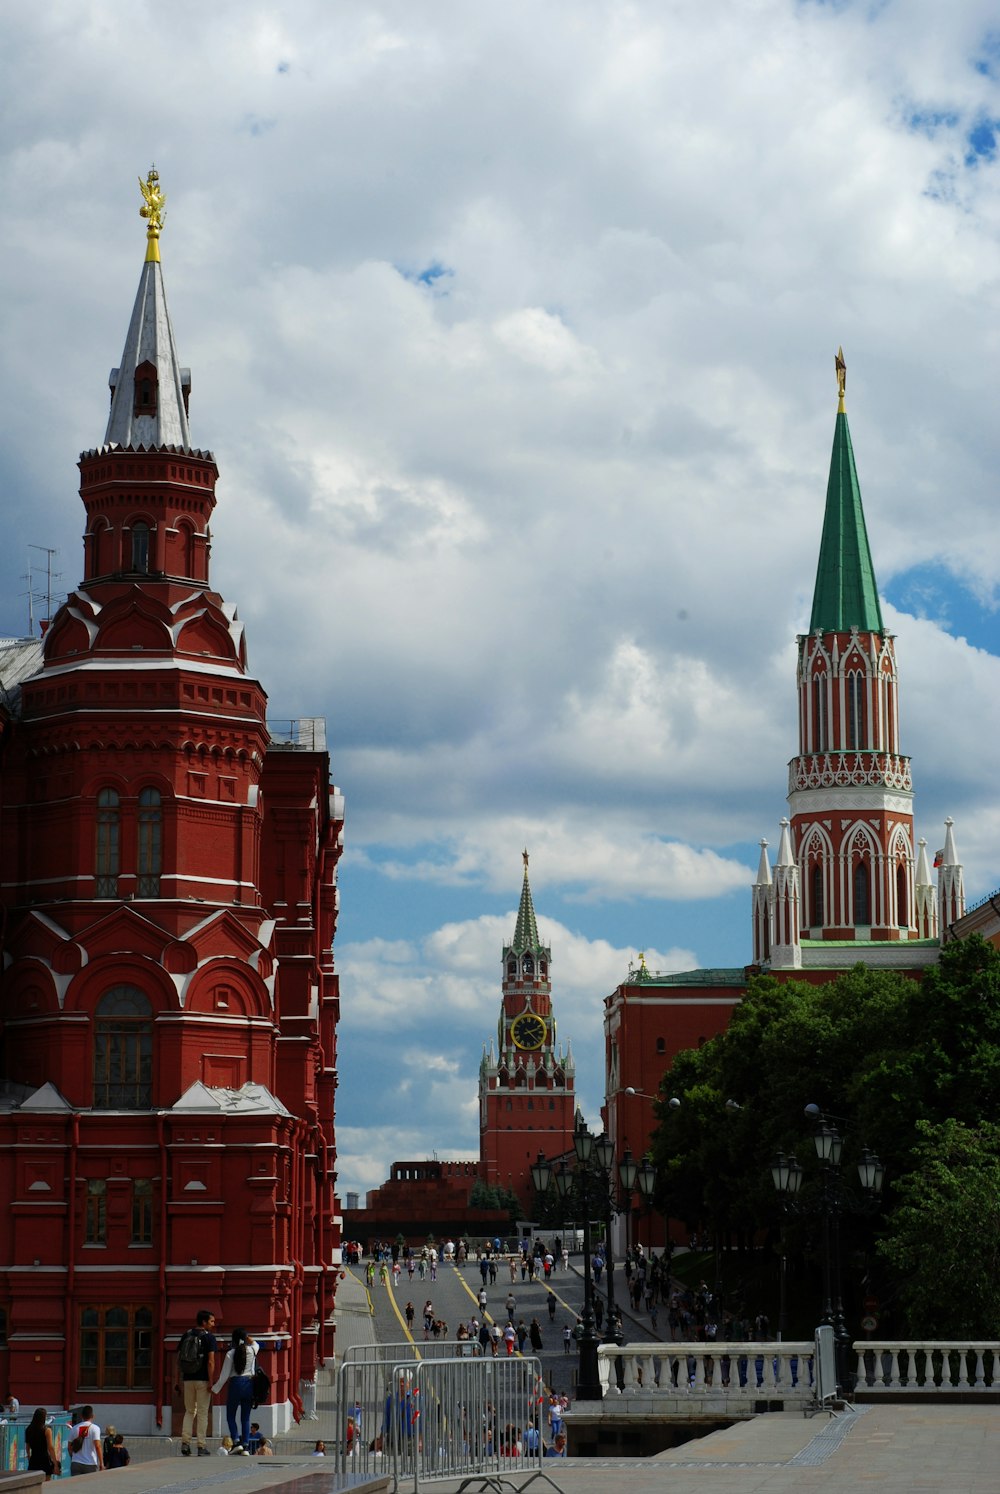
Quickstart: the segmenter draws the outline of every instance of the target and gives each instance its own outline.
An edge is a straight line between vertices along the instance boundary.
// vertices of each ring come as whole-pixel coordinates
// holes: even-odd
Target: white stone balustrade
[[[903,1392],[939,1395],[953,1393],[1000,1393],[1000,1341],[873,1341],[855,1342],[852,1347],[857,1357],[857,1391],[869,1394]]]
[[[598,1351],[600,1378],[605,1398],[624,1411],[634,1402],[636,1410],[674,1414],[692,1409],[748,1411],[755,1402],[778,1400],[794,1404],[811,1402],[813,1395],[813,1342],[788,1342],[718,1341],[710,1343],[638,1343],[619,1346],[602,1344]]]

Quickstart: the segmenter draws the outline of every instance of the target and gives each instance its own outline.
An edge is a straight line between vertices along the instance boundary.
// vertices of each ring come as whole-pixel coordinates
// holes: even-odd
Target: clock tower
[[[485,1045],[480,1068],[480,1170],[484,1183],[514,1191],[525,1208],[533,1200],[530,1168],[540,1150],[549,1159],[571,1150],[575,1107],[575,1066],[569,1046],[558,1046],[551,997],[551,951],[539,938],[528,875],[528,854],[525,850],[521,898],[512,942],[502,950],[502,1001],[495,1041]]]

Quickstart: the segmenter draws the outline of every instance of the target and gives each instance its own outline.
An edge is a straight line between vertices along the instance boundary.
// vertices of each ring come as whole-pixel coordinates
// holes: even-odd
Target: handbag
[[[252,1404],[254,1408],[267,1403],[269,1399],[271,1384],[270,1377],[263,1368],[257,1365],[254,1370],[252,1377]]]

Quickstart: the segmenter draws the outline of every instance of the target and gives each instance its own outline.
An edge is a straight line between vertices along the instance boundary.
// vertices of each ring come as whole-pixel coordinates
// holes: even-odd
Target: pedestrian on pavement
[[[104,1466],[109,1469],[121,1468],[129,1466],[131,1459],[130,1454],[124,1442],[124,1437],[122,1433],[116,1432],[113,1437],[111,1446]]]
[[[571,1350],[573,1331],[569,1323],[564,1326],[563,1332],[564,1354],[569,1355]]]
[[[537,1317],[533,1317],[529,1330],[529,1338],[533,1352],[540,1352],[543,1346],[540,1326]]]
[[[478,1304],[481,1312],[485,1313],[487,1306],[487,1295],[485,1285],[480,1291],[478,1295]]]
[[[32,1471],[41,1471],[45,1473],[45,1480],[50,1481],[56,1466],[52,1433],[45,1408],[37,1408],[24,1432],[25,1444],[29,1452],[28,1469]]]
[[[93,1420],[93,1407],[88,1404],[82,1408],[79,1422],[71,1428],[69,1444],[71,1461],[70,1468],[71,1476],[85,1475],[102,1471],[104,1466],[101,1442],[101,1429]]]
[[[213,1393],[217,1393],[228,1383],[226,1414],[229,1433],[233,1440],[233,1455],[247,1455],[250,1435],[250,1419],[253,1406],[253,1378],[257,1363],[257,1343],[243,1328],[234,1328],[231,1335],[231,1345],[226,1354],[221,1371],[213,1387]],[[240,1428],[236,1423],[239,1416]]]
[[[550,1322],[554,1322],[557,1309],[557,1304],[555,1294],[549,1289],[547,1296],[547,1306]]]
[[[413,1302],[408,1300],[405,1307],[404,1312],[407,1329],[412,1334],[415,1315],[415,1311]]]
[[[429,1337],[434,1325],[434,1310],[432,1301],[428,1298],[424,1305],[423,1312],[423,1336],[426,1341]]]
[[[207,1439],[211,1407],[211,1384],[215,1374],[218,1345],[215,1335],[216,1317],[212,1310],[202,1309],[197,1312],[194,1326],[185,1330],[180,1339],[177,1353],[178,1373],[183,1395],[184,1412],[181,1433],[181,1452],[185,1457],[192,1454],[191,1438],[193,1430],[196,1439],[198,1456],[208,1456]],[[109,1434],[113,1435],[114,1429],[109,1427]]]
[[[508,1322],[504,1330],[503,1335],[507,1356],[510,1357],[514,1354],[514,1347],[517,1336],[516,1330],[512,1322]]]
[[[519,1321],[517,1327],[517,1336],[519,1351],[523,1353],[525,1344],[528,1338],[528,1329],[522,1317]]]
[[[516,1307],[516,1300],[512,1291],[508,1291],[505,1305],[509,1320],[512,1320]]]

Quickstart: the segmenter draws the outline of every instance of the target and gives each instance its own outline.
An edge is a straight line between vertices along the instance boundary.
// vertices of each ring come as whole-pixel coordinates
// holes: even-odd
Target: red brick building
[[[798,641],[797,691],[799,722],[797,752],[788,765],[788,818],[782,819],[778,855],[772,868],[764,840],[752,893],[752,961],[746,966],[662,975],[649,972],[643,962],[605,1001],[606,1124],[621,1154],[627,1144],[640,1155],[654,1126],[652,1100],[675,1055],[724,1030],[754,971],[767,971],[780,978],[826,981],[859,962],[918,975],[938,958],[942,942],[965,928],[963,875],[949,819],[935,860],[936,887],[925,840],[914,843],[911,761],[900,752],[898,679],[893,636],[884,628],[844,400],[845,367],[838,356],[839,400],[810,628]]]
[[[105,1419],[134,1432],[170,1429],[176,1342],[201,1307],[215,1310],[223,1332],[239,1324],[269,1343],[274,1402],[261,1417],[278,1430],[310,1405],[318,1366],[332,1352],[330,1319],[339,1254],[334,1127],[338,990],[332,955],[344,805],[332,785],[323,722],[308,720],[278,740],[267,731],[264,690],[248,670],[246,642],[235,608],[212,589],[209,577],[210,525],[218,473],[212,454],[192,445],[188,423],[190,373],[178,363],[159,262],[160,190],[154,172],[146,183],[147,253],[120,364],[111,374],[111,411],[103,444],[80,457],[85,573],[41,640],[0,645],[2,924],[0,1150],[0,1373],[25,1405],[94,1402]]]

